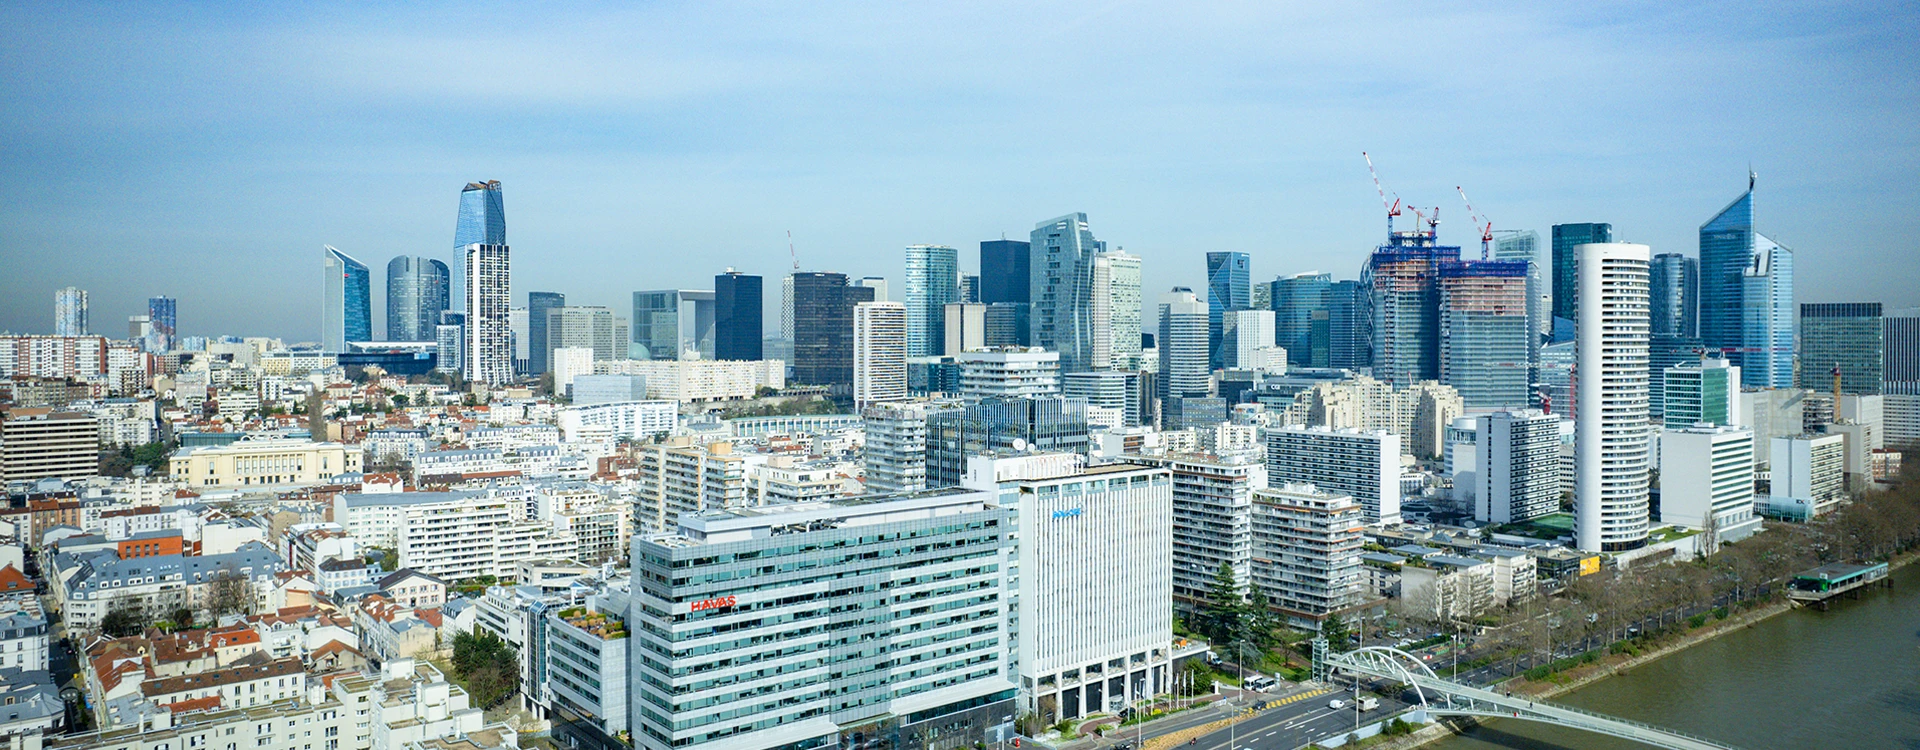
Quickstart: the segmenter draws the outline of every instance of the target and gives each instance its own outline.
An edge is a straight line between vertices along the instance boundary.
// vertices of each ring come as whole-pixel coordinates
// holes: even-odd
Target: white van
[[[1256,675],[1246,679],[1243,684],[1246,689],[1258,692],[1264,692],[1273,688],[1277,684],[1276,679],[1262,675]]]
[[[1379,702],[1378,698],[1372,697],[1362,697],[1358,699],[1360,711],[1371,711],[1379,708]]]
[[[1336,698],[1329,701],[1328,708],[1336,710],[1343,709],[1348,705],[1346,700]]]

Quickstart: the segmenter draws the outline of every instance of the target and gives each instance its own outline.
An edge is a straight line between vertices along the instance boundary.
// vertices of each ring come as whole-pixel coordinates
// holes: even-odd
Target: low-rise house
[[[404,607],[430,609],[439,607],[447,602],[447,583],[438,578],[412,569],[402,569],[380,579],[374,584],[387,598]]]

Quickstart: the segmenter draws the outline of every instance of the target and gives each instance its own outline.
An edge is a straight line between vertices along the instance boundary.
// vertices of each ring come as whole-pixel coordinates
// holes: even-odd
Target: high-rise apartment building
[[[1207,252],[1206,257],[1208,285],[1209,336],[1209,368],[1214,369],[1224,368],[1227,354],[1223,348],[1224,324],[1224,312],[1249,309],[1251,305],[1251,275],[1249,254],[1242,252]]]
[[[566,299],[563,293],[537,291],[528,293],[528,320],[527,329],[528,333],[527,348],[529,353],[527,370],[531,375],[543,374],[551,370],[550,352],[556,348],[549,340],[549,317],[551,310],[566,306]],[[619,356],[625,357],[624,342]]]
[[[907,356],[922,357],[954,353],[943,351],[945,305],[960,301],[958,282],[959,253],[955,248],[937,245],[909,245],[905,251],[904,297],[907,320]]]
[[[1645,545],[1650,530],[1649,489],[1651,446],[1648,361],[1648,279],[1651,257],[1648,246],[1625,243],[1591,243],[1573,248],[1578,258],[1577,396],[1582,415],[1576,420],[1576,541],[1578,549],[1600,552],[1626,551]]]
[[[443,311],[435,328],[436,354],[435,371],[445,373],[465,373],[465,314],[451,311]]]
[[[1439,271],[1439,301],[1440,381],[1455,388],[1469,410],[1525,408],[1531,404],[1528,299],[1527,263],[1523,261],[1494,260],[1441,263]]]
[[[1147,460],[1171,472],[1173,483],[1173,603],[1190,616],[1204,613],[1210,599],[1212,587],[1223,566],[1230,568],[1243,589],[1252,578],[1253,536],[1250,509],[1254,491],[1268,486],[1267,469],[1256,456],[1244,454],[1232,456],[1174,455]]]
[[[1317,630],[1327,617],[1352,608],[1364,599],[1361,556],[1365,542],[1365,512],[1352,496],[1301,483],[1285,483],[1277,487],[1256,489],[1251,498],[1252,553],[1250,585],[1259,589],[1290,626]]]
[[[1373,368],[1374,377],[1399,386],[1440,378],[1440,298],[1438,282],[1441,264],[1460,261],[1460,247],[1438,245],[1435,231],[1406,231],[1392,233],[1387,244],[1377,248],[1369,258],[1361,282],[1367,287],[1371,321]]]
[[[45,408],[16,408],[0,414],[0,482],[26,481],[45,478],[78,479],[95,476],[98,472],[100,453],[100,434],[98,421],[92,415],[75,412],[61,412]]]
[[[1662,253],[1655,256],[1651,264],[1650,299],[1650,336],[1657,337],[1692,338],[1698,337],[1699,267],[1697,259],[1678,253]]]
[[[1860,395],[1880,394],[1882,390],[1885,328],[1881,303],[1806,303],[1800,305],[1800,362],[1798,387],[1818,391],[1831,391],[1833,372],[1838,371],[1842,392]]]
[[[929,487],[959,486],[966,472],[968,457],[1001,450],[1014,450],[1016,445],[1040,451],[1088,453],[1087,402],[1076,398],[1053,396],[1008,399],[990,398],[967,404],[960,408],[929,414],[927,440],[927,481]]]
[[[324,292],[321,321],[322,327],[322,347],[328,351],[345,352],[347,342],[366,342],[372,340],[370,281],[370,270],[366,265],[330,245],[323,246]]]
[[[797,272],[792,275],[795,324],[793,374],[792,381],[798,384],[832,386],[850,389],[853,381],[853,312],[855,304],[874,301],[875,290],[871,287],[849,285],[845,274],[833,272]]]
[[[396,256],[387,265],[387,292],[386,318],[387,340],[414,342],[435,340],[435,327],[439,324],[442,313],[450,309],[450,269],[444,261],[420,256]]]
[[[1741,406],[1740,370],[1725,358],[1703,357],[1664,369],[1659,390],[1664,392],[1662,416],[1664,428],[1671,430],[1702,424],[1711,425],[1738,425],[1745,421],[1745,411]]]
[[[1308,272],[1277,279],[1269,284],[1271,305],[1275,315],[1275,343],[1287,350],[1289,363],[1305,367],[1328,367],[1328,312],[1333,285],[1331,274]],[[1320,313],[1320,327],[1315,327],[1315,313]]]
[[[1075,213],[1038,223],[1031,234],[1029,262],[1031,311],[1029,321],[1031,343],[1060,353],[1062,372],[1077,372],[1104,367],[1104,362],[1094,363],[1096,336],[1108,337],[1112,331],[1097,332],[1093,313],[1097,305],[1110,310],[1110,299],[1096,304],[1095,281],[1095,257],[1105,251],[1105,243],[1093,238],[1085,213]]]
[[[966,396],[980,398],[1015,398],[1025,396],[1053,396],[1061,393],[1058,353],[1038,348],[1007,347],[983,348],[955,355],[954,359],[960,370],[960,393]]]
[[[177,344],[177,299],[157,295],[148,299],[148,330],[145,342],[147,351],[158,354],[173,350]]]
[[[1268,431],[1267,470],[1269,486],[1278,488],[1290,483],[1309,483],[1324,490],[1350,495],[1363,506],[1367,523],[1396,524],[1400,522],[1401,439],[1389,432],[1317,427],[1291,426]]]
[[[923,401],[875,402],[860,411],[866,435],[866,441],[863,451],[866,489],[876,493],[911,492],[928,488],[927,473],[927,442],[929,413],[958,407],[954,405]]]
[[[763,299],[762,280],[761,276],[742,273],[729,268],[725,273],[716,276],[714,282],[714,360],[757,361],[763,359],[762,313]]]
[[[1475,450],[1478,472],[1474,516],[1480,522],[1505,524],[1525,521],[1556,512],[1559,507],[1561,488],[1559,466],[1560,418],[1538,411],[1495,411],[1476,418]]]
[[[1754,230],[1753,203],[1753,182],[1747,191],[1699,229],[1699,279],[1698,329],[1705,348],[1723,350],[1741,368],[1745,386],[1755,388],[1784,388],[1793,386],[1796,317],[1793,302],[1793,252]]]
[[[1190,289],[1175,286],[1171,291],[1161,296],[1159,307],[1159,332],[1156,340],[1159,364],[1156,382],[1157,397],[1163,402],[1170,398],[1207,396],[1210,386],[1211,369],[1208,364],[1208,309]]]
[[[1551,315],[1571,321],[1576,319],[1577,294],[1576,273],[1579,260],[1574,248],[1581,244],[1612,243],[1611,225],[1607,223],[1576,223],[1555,225],[1551,229],[1552,241],[1551,275],[1552,297]]]
[[[89,312],[88,293],[84,290],[70,286],[56,291],[55,296],[54,327],[54,335],[66,337],[89,335]]]
[[[903,400],[907,397],[907,305],[899,302],[862,302],[855,305],[853,317],[853,397],[857,409],[872,403]]]
[[[509,318],[510,306],[510,251],[506,245],[472,244],[465,247],[464,282],[465,315],[463,355],[464,376],[468,381],[490,385],[504,384],[513,381],[513,351]]]
[[[980,302],[985,304],[1008,303],[1026,304],[1031,302],[1030,242],[1000,239],[980,242]]]

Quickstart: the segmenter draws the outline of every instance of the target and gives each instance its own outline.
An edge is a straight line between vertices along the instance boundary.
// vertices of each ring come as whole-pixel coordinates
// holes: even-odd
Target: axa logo
[[[699,611],[731,607],[736,605],[736,596],[727,596],[703,600],[692,603],[690,611]]]
[[[1063,519],[1077,517],[1083,515],[1085,509],[1078,507],[1073,508],[1053,511],[1052,518],[1057,519]]]

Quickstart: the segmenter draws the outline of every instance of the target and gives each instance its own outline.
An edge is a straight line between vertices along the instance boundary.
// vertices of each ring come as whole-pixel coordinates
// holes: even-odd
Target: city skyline
[[[478,35],[499,43],[500,58],[455,70],[433,51],[472,43],[437,32],[427,11],[375,10],[337,26],[314,17],[188,17],[146,8],[138,38],[118,15],[16,7],[0,13],[39,42],[10,53],[6,101],[39,116],[7,124],[0,194],[14,208],[0,224],[0,243],[23,258],[0,285],[0,330],[50,331],[47,296],[68,285],[88,290],[97,328],[140,311],[140,299],[166,293],[194,311],[182,335],[237,334],[314,340],[321,296],[312,287],[311,247],[329,243],[367,259],[416,254],[459,265],[445,247],[447,190],[474,179],[499,179],[515,192],[515,301],[538,289],[617,308],[634,289],[697,288],[727,266],[770,277],[792,268],[784,231],[792,229],[802,269],[893,277],[903,245],[939,243],[962,248],[962,270],[975,271],[980,240],[1020,237],[1045,217],[1085,211],[1105,242],[1144,258],[1144,288],[1200,287],[1206,251],[1249,252],[1254,283],[1313,269],[1352,279],[1385,228],[1356,151],[1371,150],[1388,187],[1410,204],[1441,207],[1443,243],[1470,245],[1472,232],[1451,186],[1465,184],[1497,228],[1545,231],[1555,223],[1610,222],[1621,239],[1694,255],[1698,224],[1735,193],[1751,161],[1766,197],[1762,230],[1798,252],[1796,302],[1880,301],[1893,310],[1920,304],[1910,283],[1916,261],[1897,219],[1916,205],[1912,58],[1883,11],[1778,9],[1734,18],[1701,10],[1513,10],[1488,28],[1474,12],[1431,15],[1432,41],[1455,60],[1426,88],[1362,50],[1371,20],[1334,11],[1301,19],[1283,11],[1201,12],[1185,17],[1069,10],[1045,31],[986,32],[1013,19],[960,8],[889,20],[906,28],[980,32],[993,42],[957,58],[886,70],[910,33],[827,38],[810,47],[785,42],[751,54],[710,52],[730,45],[615,44],[618,28],[722,27],[742,39],[784,36],[779,17],[742,19],[729,9],[635,11],[589,18],[577,11],[489,18]],[[1101,121],[1156,121],[1107,133],[1010,117],[1054,85],[1075,85]],[[1142,59],[1033,52],[1035,36],[1076,33],[1167,41]],[[273,56],[324,35],[370,56],[315,83],[320,58]],[[1583,119],[1552,116],[1554,98],[1583,84],[1608,94],[1612,107]],[[150,91],[124,90],[117,56],[138,56],[178,83]],[[779,71],[790,65],[874,80],[851,91]],[[459,97],[482,98],[499,113],[448,131]],[[1540,112],[1483,117],[1491,100],[1541,100]],[[882,19],[829,8],[818,22],[855,30]],[[1432,101],[1431,119],[1367,118],[1416,101]],[[959,116],[970,132],[958,139],[921,110]],[[1205,35],[1219,48],[1178,61],[1175,51]],[[1500,53],[1476,42],[1491,32],[1527,43]],[[320,178],[332,187],[297,202],[278,199]],[[1019,69],[979,63],[998,52],[1024,58]],[[878,175],[929,172],[952,179],[906,182]],[[633,88],[628,73],[661,71],[657,85]],[[1169,122],[1150,114],[1174,105],[1195,115]],[[850,106],[810,118],[823,95]],[[1030,176],[1070,169],[1075,179],[1042,184]],[[1193,216],[1231,211],[1237,222],[1193,222]],[[578,75],[598,56],[614,74]],[[1755,106],[1786,115],[1749,119]],[[1892,272],[1853,274],[1870,263]]]

